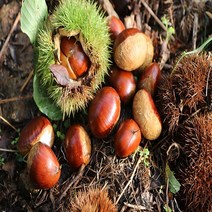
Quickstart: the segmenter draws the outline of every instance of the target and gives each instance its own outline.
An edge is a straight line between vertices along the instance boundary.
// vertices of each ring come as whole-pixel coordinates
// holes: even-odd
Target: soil
[[[62,169],[62,175],[57,185],[48,190],[37,190],[28,188],[25,181],[26,159],[21,156],[17,149],[17,140],[21,129],[33,118],[41,114],[33,99],[33,48],[26,34],[21,31],[20,24],[20,17],[21,1],[9,0],[0,0],[0,7],[0,211],[72,211],[72,201],[78,191],[86,191],[90,188],[102,187],[107,188],[108,194],[111,200],[116,203],[118,211],[164,211],[166,205],[173,211],[185,211],[187,207],[186,203],[182,201],[185,197],[180,198],[167,191],[167,186],[165,178],[165,171],[164,150],[160,149],[165,137],[158,139],[156,145],[147,140],[143,141],[140,148],[148,148],[150,152],[149,164],[147,167],[138,152],[124,159],[120,159],[115,156],[112,143],[113,133],[106,139],[100,140],[92,137],[93,149],[90,163],[85,168],[78,171],[71,169],[64,157],[59,132],[64,132],[71,123],[76,121],[75,117],[68,119],[64,122],[53,121],[57,134],[53,150],[59,159]],[[154,46],[154,61],[159,63],[163,73],[170,73],[177,59],[182,52],[195,49],[211,36],[212,30],[212,5],[211,1],[184,0],[168,1],[161,0],[157,1],[149,0],[144,1],[128,0],[116,0],[112,1],[101,0],[97,1],[105,12],[105,15],[117,14],[127,27],[137,27],[152,38]],[[166,36],[166,30],[160,20],[165,15],[170,22],[170,26],[174,26],[175,32],[167,43]],[[130,116],[131,112],[129,108],[123,108],[122,118]],[[77,114],[79,119],[87,128],[88,124],[84,118],[85,114]],[[47,1],[50,12],[58,2]]]

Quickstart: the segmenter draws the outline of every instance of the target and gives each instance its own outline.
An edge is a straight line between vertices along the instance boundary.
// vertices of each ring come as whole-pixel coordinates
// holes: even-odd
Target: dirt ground
[[[138,152],[127,158],[121,160],[115,156],[112,143],[113,134],[103,141],[92,137],[93,149],[90,163],[83,170],[75,171],[70,168],[63,156],[60,136],[56,136],[56,140],[53,149],[62,167],[62,174],[58,183],[55,187],[49,190],[29,190],[25,184],[25,177],[26,159],[21,156],[17,150],[17,141],[20,131],[32,118],[41,114],[38,109],[33,99],[33,48],[27,36],[20,30],[20,11],[22,2],[17,0],[0,0],[0,7],[0,211],[72,211],[74,197],[78,191],[86,191],[90,188],[107,188],[109,198],[115,203],[119,211],[169,211],[167,206],[172,211],[189,211],[188,204],[185,199],[186,193],[179,193],[175,195],[168,191],[165,175],[165,166],[167,158],[166,152],[172,144],[169,140],[166,129],[155,143],[145,140],[141,143],[141,148],[147,147],[150,151],[149,166],[145,165]],[[126,27],[136,27],[151,37],[154,47],[154,61],[159,63],[163,74],[170,74],[178,57],[185,51],[194,50],[210,37],[212,32],[212,1],[184,0],[160,0],[156,1],[150,0],[116,0],[112,1],[99,0],[98,3],[106,13],[106,15],[116,13],[124,23]],[[167,43],[167,29],[161,21],[165,14],[175,32]],[[64,126],[76,121],[73,117],[64,122],[52,121],[57,127],[56,132],[65,132]],[[53,10],[58,1],[47,1],[49,12]],[[127,107],[123,109],[122,119],[131,115],[131,110]],[[193,211],[207,211],[212,207],[205,208],[201,206],[189,210]],[[88,125],[83,114],[78,114],[78,119],[86,126]],[[174,158],[178,152],[177,148],[171,151]],[[171,168],[176,165],[172,159]],[[207,108],[211,114],[211,104]],[[207,82],[211,83],[211,76]],[[212,47],[208,47],[208,52]]]

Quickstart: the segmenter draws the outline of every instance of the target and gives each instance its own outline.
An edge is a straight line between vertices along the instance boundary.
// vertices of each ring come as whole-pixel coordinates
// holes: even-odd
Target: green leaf
[[[165,25],[166,29],[167,28],[169,24],[169,21],[165,15],[161,18],[162,23]]]
[[[29,38],[32,44],[35,44],[36,39],[38,31],[42,25],[48,14],[48,11],[47,6],[45,0],[25,0],[22,5],[21,12],[21,21],[20,19],[21,25],[21,30],[28,35]]]
[[[59,107],[54,103],[52,99],[48,97],[44,89],[41,89],[41,84],[40,86],[39,81],[35,73],[33,83],[33,97],[40,111],[50,118],[52,120],[61,120],[63,116],[63,115]]]
[[[175,194],[180,190],[180,186],[181,186],[179,182],[175,177],[173,172],[171,170],[167,162],[166,167],[166,171],[165,169],[166,173],[166,180],[170,181],[169,182],[169,188],[172,193]]]
[[[167,205],[165,205],[164,208],[165,212],[172,212],[172,209]]]

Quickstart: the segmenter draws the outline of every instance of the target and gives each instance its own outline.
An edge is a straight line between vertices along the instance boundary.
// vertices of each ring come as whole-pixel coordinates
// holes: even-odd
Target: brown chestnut
[[[146,56],[143,64],[142,65],[139,69],[143,70],[152,63],[152,62],[154,55],[154,48],[153,43],[151,39],[148,35],[145,34],[146,41],[147,43],[147,47]]]
[[[98,138],[103,138],[107,137],[112,130],[113,128],[116,124],[119,118],[120,114],[121,107],[120,98],[118,94],[114,88],[107,86],[99,90],[89,106],[88,115],[88,119],[90,128],[93,135]]]
[[[66,134],[64,145],[64,147],[66,158],[69,163],[71,166],[72,167],[76,169],[81,167],[80,166],[83,164],[87,165],[89,163],[91,154],[91,141],[85,129],[81,125],[77,124],[70,126]]]
[[[132,119],[127,119],[123,122],[122,122],[117,131],[114,138],[114,142],[115,154],[122,158],[130,155],[136,150],[140,143],[142,138],[141,132],[139,127],[137,123]]]
[[[139,30],[135,28],[129,28],[124,30],[119,34],[115,40],[113,49],[114,53],[114,60],[117,66],[122,69],[128,71],[132,71],[138,69],[144,62],[146,57],[147,47],[146,35]]]
[[[109,77],[109,81],[112,87],[115,88],[115,89],[119,95],[122,102],[123,103],[125,104],[129,102],[133,97],[136,91],[136,82],[132,72],[125,71],[121,69],[117,68],[113,68],[111,72]]]
[[[44,189],[52,188],[58,181],[60,177],[61,171],[59,163],[56,156],[50,147],[45,144],[38,142],[32,148],[29,153],[27,161],[27,169],[29,176],[30,180],[33,184],[35,188]]]
[[[72,72],[78,77],[82,76],[89,68],[90,64],[90,61],[88,57],[85,53],[79,41],[78,41],[73,37],[67,37],[65,36],[61,38],[61,57],[60,55],[61,65],[66,64],[66,61],[63,55],[68,59],[70,67],[69,68],[68,72]],[[65,65],[66,67],[67,69],[67,65]]]
[[[63,65],[67,70],[69,75],[69,79],[70,78],[74,80],[78,79],[77,78],[76,74],[74,72],[71,67],[69,62],[68,57],[65,56],[61,50],[60,55],[60,61],[61,65]]]
[[[160,79],[161,72],[158,63],[152,63],[142,72],[138,80],[137,84],[137,88],[140,89],[144,88],[145,89],[153,96],[158,83]]]
[[[45,117],[44,116],[41,116],[33,118],[22,130],[21,130],[17,146],[18,149],[21,154],[24,155],[28,153],[32,147],[32,146],[38,142],[41,142],[46,144],[51,147],[52,147],[54,140],[54,133],[52,125],[49,120]]]
[[[109,31],[111,34],[111,39],[114,40],[115,40],[115,39],[118,35],[119,34],[125,29],[125,27],[122,21],[118,18],[114,16],[110,16],[108,19],[108,23]]]
[[[135,121],[136,121],[140,128],[142,134],[145,138],[149,140],[153,140],[157,139],[160,135],[162,130],[162,125],[160,117],[151,95],[149,92],[144,89],[140,89],[135,95],[133,101],[133,116]]]

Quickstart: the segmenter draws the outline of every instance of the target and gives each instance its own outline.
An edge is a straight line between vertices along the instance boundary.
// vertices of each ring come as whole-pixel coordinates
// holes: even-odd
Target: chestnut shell
[[[113,68],[110,74],[109,81],[109,82],[114,89],[115,87],[115,89],[119,95],[121,100],[123,104],[129,103],[129,102],[133,97],[136,91],[136,82],[132,72],[125,71],[121,69],[117,68]]]
[[[108,136],[117,122],[119,118],[121,109],[121,105],[120,98],[118,94],[115,89],[109,86],[106,86],[99,90],[91,103],[89,107],[88,116],[89,125],[92,133],[95,137],[100,138],[104,138]]]
[[[122,158],[130,155],[136,150],[140,143],[142,138],[141,132],[139,127],[137,123],[132,119],[127,119],[123,122],[122,122],[117,131],[114,138],[114,142],[115,154]]]
[[[159,65],[156,63],[152,63],[142,72],[137,83],[137,86],[138,90],[143,88],[147,90],[153,97],[156,88],[160,79],[161,73]]]
[[[27,162],[27,168],[31,182],[34,184],[35,188],[46,189],[52,188],[58,181],[60,177],[61,172],[60,165],[58,161],[56,156],[51,148],[45,144],[38,142],[32,148],[29,153],[28,159]]]
[[[72,167],[77,169],[78,168],[83,164],[87,165],[89,163],[91,152],[91,141],[86,131],[81,125],[77,124],[70,126],[66,134],[64,145],[64,147],[66,158],[68,162]]]
[[[39,116],[34,118],[21,130],[18,142],[17,147],[21,154],[23,155],[27,154],[35,143],[40,142],[44,143],[51,147],[52,147],[54,140],[54,133],[53,128],[51,123],[47,118],[43,116]]]

